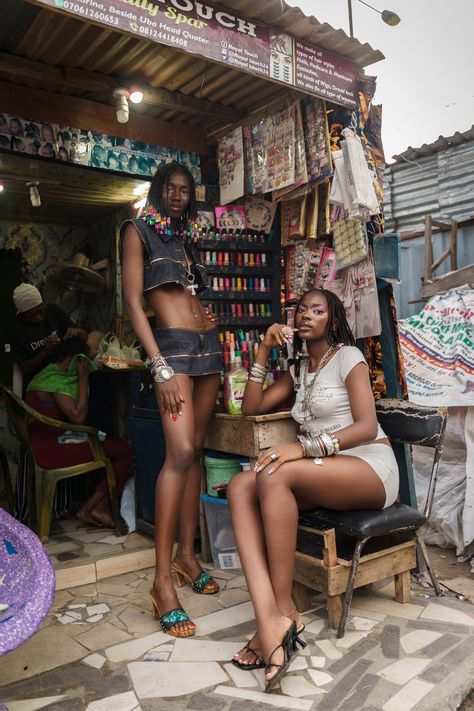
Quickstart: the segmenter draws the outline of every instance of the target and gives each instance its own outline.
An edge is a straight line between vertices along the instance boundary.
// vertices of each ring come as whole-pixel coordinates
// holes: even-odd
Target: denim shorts
[[[196,331],[180,328],[157,328],[152,331],[161,353],[176,373],[193,376],[220,373],[223,367],[222,352],[217,327],[206,331]]]

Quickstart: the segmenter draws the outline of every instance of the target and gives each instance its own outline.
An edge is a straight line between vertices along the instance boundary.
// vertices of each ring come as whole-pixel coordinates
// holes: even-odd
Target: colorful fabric
[[[67,395],[75,400],[78,398],[77,358],[80,357],[86,360],[90,371],[96,370],[95,364],[86,356],[82,354],[73,356],[70,363],[67,372],[60,368],[58,364],[52,363],[38,373],[28,384],[27,391],[36,390]]]
[[[474,401],[474,289],[453,289],[445,294],[439,295],[430,300],[419,314],[400,321],[399,330],[410,399],[419,404],[451,407],[456,406],[472,406]]]

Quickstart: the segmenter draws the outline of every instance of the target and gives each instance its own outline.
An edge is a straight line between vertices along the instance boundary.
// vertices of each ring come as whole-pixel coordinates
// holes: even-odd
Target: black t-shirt
[[[33,357],[38,354],[41,350],[45,340],[52,335],[62,338],[69,327],[75,327],[74,323],[66,313],[56,305],[45,305],[45,317],[41,323],[31,323],[24,320],[17,316],[12,325],[9,336],[11,360],[15,363],[20,363]]]

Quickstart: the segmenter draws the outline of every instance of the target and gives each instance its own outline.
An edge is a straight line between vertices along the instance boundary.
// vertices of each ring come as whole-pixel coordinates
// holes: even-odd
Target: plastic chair
[[[116,535],[123,535],[126,531],[120,517],[119,505],[116,489],[115,477],[112,465],[105,453],[98,437],[98,430],[92,427],[65,422],[50,418],[34,410],[16,395],[7,387],[0,385],[0,391],[4,398],[9,418],[14,429],[27,454],[28,462],[28,497],[30,501],[34,501],[35,515],[36,532],[42,542],[48,542],[55,488],[58,481],[105,468]],[[29,435],[29,425],[35,421],[65,430],[87,433],[92,453],[92,460],[72,466],[53,469],[45,469],[39,466],[35,458]],[[29,524],[31,528],[32,521],[30,516]]]
[[[400,472],[400,498],[411,499],[415,505],[397,502],[384,510],[350,511],[335,511],[322,508],[301,513],[299,531],[303,541],[317,535],[323,538],[323,555],[322,560],[297,551],[295,571],[296,595],[300,606],[304,605],[305,592],[297,583],[327,593],[330,625],[338,628],[338,638],[343,636],[354,589],[395,575],[395,600],[406,603],[410,595],[410,570],[416,567],[416,551],[418,547],[432,581],[436,594],[440,594],[440,587],[429,562],[427,551],[418,531],[430,516],[447,420],[447,408],[422,407],[404,400],[388,399],[376,403],[377,418],[387,436],[394,445]],[[400,445],[416,445],[434,448],[434,456],[426,501],[423,514],[417,510],[412,486],[411,467]],[[363,557],[361,552],[369,539],[384,537],[392,538],[392,546],[385,542],[382,548]],[[350,570],[348,560],[339,555],[337,537],[344,543],[349,539],[357,539],[351,557]],[[341,595],[344,591],[344,601],[341,610]]]

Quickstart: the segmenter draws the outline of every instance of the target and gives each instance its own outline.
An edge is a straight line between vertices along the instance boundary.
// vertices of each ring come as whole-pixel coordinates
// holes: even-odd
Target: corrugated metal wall
[[[398,315],[402,318],[419,313],[426,302],[410,303],[415,300],[421,300],[421,279],[424,269],[424,241],[422,237],[401,242],[401,273],[402,277],[401,284],[394,286],[394,291],[397,301]],[[474,263],[474,225],[458,228],[458,268]],[[440,233],[433,236],[433,258],[435,259],[447,249],[449,244],[449,233]],[[441,275],[451,270],[449,258],[436,270],[436,275]]]
[[[419,150],[424,155],[413,149],[409,158],[398,157],[397,162],[387,166],[385,174],[385,230],[389,232],[396,231],[403,235],[424,230],[424,217],[430,213],[433,218],[442,221],[456,220],[460,222],[474,218],[474,140],[470,140],[439,151],[433,144],[433,152],[429,154],[429,146]],[[399,314],[402,318],[420,312],[424,302],[409,304],[414,300],[421,299],[421,279],[424,269],[424,239],[419,238],[402,241],[401,264],[402,284],[395,287]],[[458,268],[474,263],[474,226],[460,226],[458,232]],[[446,232],[433,235],[433,255],[435,260],[449,245],[449,236]],[[450,271],[450,263],[448,259],[435,273],[440,275]]]

